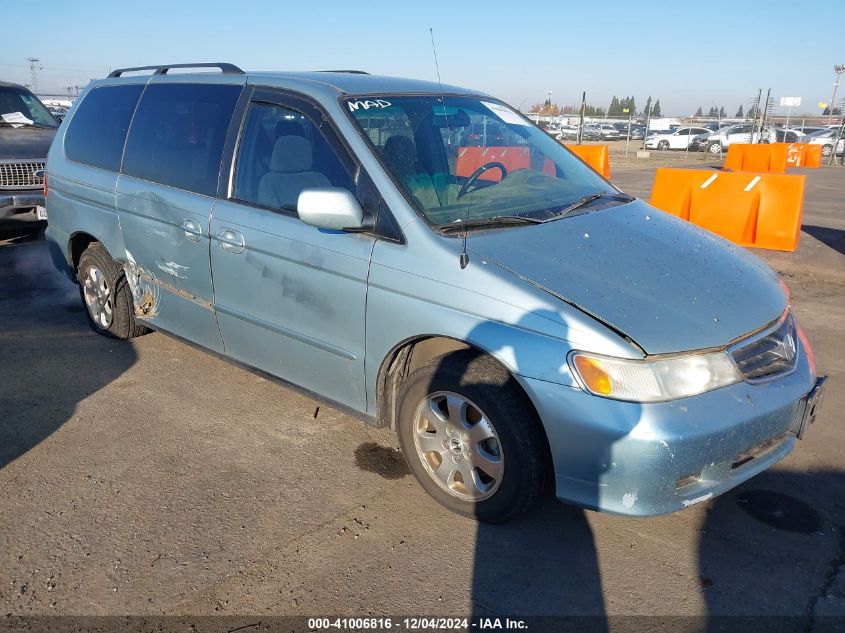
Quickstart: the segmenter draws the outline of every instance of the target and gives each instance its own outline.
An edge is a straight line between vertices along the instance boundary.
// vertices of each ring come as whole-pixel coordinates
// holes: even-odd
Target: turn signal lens
[[[603,395],[610,395],[612,392],[612,384],[610,376],[604,368],[600,360],[584,356],[576,356],[574,360],[578,372],[586,384],[589,390],[595,393]]]

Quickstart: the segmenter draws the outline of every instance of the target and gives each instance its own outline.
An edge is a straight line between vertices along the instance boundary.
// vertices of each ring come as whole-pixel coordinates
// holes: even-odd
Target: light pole
[[[836,101],[836,97],[840,83],[841,74],[845,73],[845,64],[834,65],[834,70],[836,74],[835,81],[833,85],[833,96],[832,96],[829,108],[828,123],[830,125],[833,118],[833,111]]]
[[[37,94],[38,90],[37,83],[37,71],[43,68],[43,67],[39,65],[40,59],[34,57],[30,57],[25,59],[29,62],[30,68],[32,88],[32,92]]]

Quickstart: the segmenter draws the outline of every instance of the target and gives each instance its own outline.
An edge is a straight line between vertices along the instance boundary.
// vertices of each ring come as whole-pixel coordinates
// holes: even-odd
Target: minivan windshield
[[[0,125],[16,125],[54,128],[58,127],[58,122],[34,94],[28,90],[14,86],[0,86]]]
[[[451,95],[352,96],[343,101],[351,117],[372,145],[386,169],[431,224],[441,227],[450,224],[483,225],[486,219],[499,226],[542,221],[589,211],[629,200],[550,136],[511,108],[493,99]]]

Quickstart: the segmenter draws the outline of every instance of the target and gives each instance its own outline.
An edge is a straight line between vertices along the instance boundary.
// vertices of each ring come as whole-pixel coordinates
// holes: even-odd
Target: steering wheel
[[[468,192],[469,189],[482,174],[488,170],[495,168],[500,169],[502,176],[502,181],[507,175],[507,169],[505,165],[500,162],[492,161],[481,166],[472,173],[461,188],[456,199],[459,199]]]

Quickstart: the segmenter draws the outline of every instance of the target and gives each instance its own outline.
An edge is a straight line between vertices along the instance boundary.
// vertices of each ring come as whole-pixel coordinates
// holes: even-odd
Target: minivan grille
[[[740,343],[731,352],[734,361],[746,380],[758,380],[786,373],[794,369],[797,358],[797,344],[795,326],[791,311],[781,324],[773,331],[746,344]]]
[[[45,162],[0,162],[0,189],[7,188],[35,188],[43,186],[43,173],[36,177],[36,172],[40,170],[42,173],[45,167]]]

